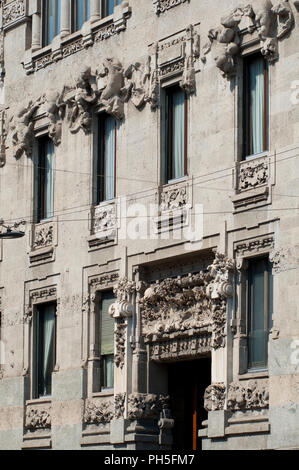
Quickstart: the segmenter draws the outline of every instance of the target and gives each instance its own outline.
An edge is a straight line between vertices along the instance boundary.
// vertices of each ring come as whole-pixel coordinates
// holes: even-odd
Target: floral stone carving
[[[226,387],[224,383],[215,383],[207,387],[204,394],[204,408],[208,411],[215,411],[224,409],[225,400],[226,394]]]
[[[85,405],[84,418],[84,424],[107,424],[112,420],[114,415],[113,402],[110,401],[102,403],[98,403],[88,399]]]
[[[247,384],[243,384],[239,382],[234,382],[230,384],[228,391],[227,403],[227,407],[233,411],[251,409],[259,409],[268,408],[269,404],[269,395],[268,384],[262,383],[258,381],[250,380]]]
[[[268,183],[270,178],[270,170],[268,158],[262,157],[253,160],[245,161],[240,163],[239,170],[239,189],[242,190],[252,189],[257,187]]]
[[[292,28],[294,23],[294,17],[291,9],[288,0],[279,2],[274,6],[271,0],[260,0],[256,6],[248,5],[236,8],[226,16],[221,18],[221,24],[218,28],[210,30],[208,36],[208,42],[204,48],[204,55],[208,54],[212,50],[216,64],[225,77],[229,78],[235,74],[235,59],[240,49],[240,36],[246,32],[250,34],[257,30],[260,41],[262,54],[271,62],[275,61],[278,57],[278,40],[282,39]]]
[[[169,409],[169,403],[170,399],[168,395],[161,395],[149,394],[135,393],[128,396],[128,418],[132,420],[137,419],[159,419],[160,413],[164,410]]]
[[[53,236],[54,228],[53,224],[41,224],[43,225],[38,225],[35,227],[34,236],[33,249],[43,248],[49,246],[53,245]]]
[[[113,202],[112,204],[108,204],[97,206],[94,211],[93,224],[93,230],[96,235],[100,238],[105,237],[112,237],[114,236],[117,223],[116,206]]]
[[[5,5],[3,5],[2,16],[3,27],[6,27],[15,22],[25,17],[25,0],[17,0],[8,3]]]
[[[146,341],[154,342],[171,338],[184,337],[189,337],[192,330],[192,335],[208,333],[212,328],[212,347],[217,348],[225,345],[226,307],[228,297],[232,295],[232,287],[230,283],[230,274],[234,267],[234,263],[223,255],[216,253],[214,262],[206,270],[199,273],[175,278],[168,278],[151,285],[146,289],[143,297],[140,301],[142,312],[142,331]]]
[[[25,427],[27,430],[34,431],[40,429],[44,429],[51,428],[51,404],[36,407],[32,406],[27,406],[26,411],[25,423]]]

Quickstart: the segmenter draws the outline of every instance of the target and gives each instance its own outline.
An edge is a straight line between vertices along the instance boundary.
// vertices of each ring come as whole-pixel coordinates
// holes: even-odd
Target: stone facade
[[[32,0],[3,0],[0,4],[1,23],[0,40],[0,217],[7,226],[22,226],[26,236],[14,240],[0,239],[0,448],[171,450],[175,438],[176,416],[167,370],[182,362],[194,363],[194,376],[201,375],[200,360],[210,361],[210,380],[202,394],[207,417],[196,429],[203,449],[299,449],[299,326],[296,293],[299,282],[299,220],[296,202],[298,195],[299,77],[299,2],[272,0],[231,1],[229,9],[223,1],[173,0],[128,0],[115,7],[113,15],[103,17],[99,1],[91,0],[90,18],[79,31],[72,32],[67,1],[62,2],[61,31],[48,46],[42,47],[43,2]],[[269,66],[269,150],[244,161],[242,155],[243,61],[253,52],[265,57]],[[268,369],[248,369],[247,273],[251,258],[268,257],[273,267],[273,323],[268,342]],[[185,92],[186,174],[182,179],[163,182],[165,90],[172,85]],[[35,318],[38,307],[51,302],[56,304],[56,355],[52,375],[52,396],[34,397]],[[105,114],[116,120],[116,198],[103,202],[94,201],[95,163],[97,152],[97,115]],[[34,172],[37,166],[37,141],[47,135],[55,148],[53,217],[37,222]],[[99,345],[99,304],[103,292],[114,291],[115,299],[108,312],[114,321],[114,389],[101,389],[102,366]]]

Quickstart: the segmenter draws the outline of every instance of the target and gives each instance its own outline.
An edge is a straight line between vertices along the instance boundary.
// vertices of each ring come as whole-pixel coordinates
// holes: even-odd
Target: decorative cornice
[[[158,15],[161,13],[163,13],[181,4],[188,3],[191,1],[189,0],[153,0],[153,5],[155,13]]]

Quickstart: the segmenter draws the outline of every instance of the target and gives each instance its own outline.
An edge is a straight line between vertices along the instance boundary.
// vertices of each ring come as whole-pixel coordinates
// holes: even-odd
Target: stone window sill
[[[244,374],[239,374],[238,379],[241,380],[248,380],[260,378],[269,378],[269,373],[267,369],[264,370],[250,371]]]

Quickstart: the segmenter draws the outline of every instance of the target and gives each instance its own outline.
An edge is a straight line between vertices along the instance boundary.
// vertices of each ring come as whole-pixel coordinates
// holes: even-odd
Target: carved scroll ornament
[[[294,24],[294,16],[288,0],[279,2],[273,6],[272,0],[259,0],[256,7],[249,4],[243,7],[236,8],[227,15],[221,18],[221,24],[218,28],[210,30],[208,36],[208,42],[203,49],[205,55],[212,51],[216,65],[225,77],[229,78],[235,74],[236,70],[236,58],[240,49],[240,37],[245,32],[252,33],[257,30],[260,41],[261,52],[271,63],[278,59],[278,41],[282,39],[292,28]]]

